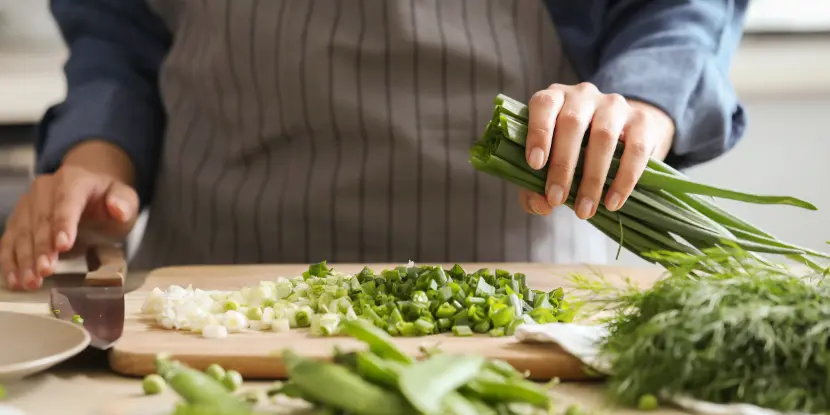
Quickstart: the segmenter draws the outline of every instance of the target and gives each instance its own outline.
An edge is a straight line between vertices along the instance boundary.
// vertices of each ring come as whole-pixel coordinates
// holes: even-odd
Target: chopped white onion
[[[204,327],[202,331],[202,336],[206,338],[214,339],[218,339],[223,338],[228,336],[228,330],[224,326],[216,324],[211,324]]]
[[[261,331],[286,332],[297,326],[296,312],[302,310],[313,324],[312,331],[336,332],[339,322],[357,319],[357,313],[347,295],[339,294],[354,289],[356,283],[355,276],[339,272],[333,272],[324,277],[278,277],[271,281],[265,281],[235,290],[204,290],[188,286],[171,285],[165,289],[157,287],[148,293],[141,308],[141,313],[155,321],[156,325],[171,330],[179,330],[200,333],[206,338],[223,338],[229,334],[252,330]],[[258,320],[247,319],[248,311],[260,307],[263,313]],[[233,309],[226,310],[225,305],[233,302]],[[410,261],[406,264],[407,268],[415,266],[414,262]]]

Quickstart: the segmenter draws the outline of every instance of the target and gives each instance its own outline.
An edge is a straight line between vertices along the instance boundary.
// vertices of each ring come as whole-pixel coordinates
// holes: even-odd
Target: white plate
[[[90,336],[81,326],[52,317],[4,311],[0,311],[0,366],[0,381],[21,379],[25,377],[49,368],[74,356],[84,350],[90,342]]]

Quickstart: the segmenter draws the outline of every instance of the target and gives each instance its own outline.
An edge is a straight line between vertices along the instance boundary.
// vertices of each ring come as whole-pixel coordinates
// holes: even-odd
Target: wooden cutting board
[[[310,337],[304,329],[292,330],[288,333],[256,332],[232,334],[223,339],[206,339],[196,334],[153,327],[153,322],[142,317],[140,310],[146,296],[155,287],[165,288],[171,285],[186,286],[193,283],[194,288],[228,290],[256,284],[260,281],[299,275],[308,268],[303,265],[257,265],[253,266],[197,266],[164,268],[153,271],[140,288],[126,296],[126,316],[123,336],[110,352],[110,365],[115,372],[130,376],[143,376],[154,372],[154,357],[161,352],[167,353],[193,367],[203,369],[213,363],[239,371],[245,378],[266,379],[278,379],[286,377],[285,369],[277,352],[289,346],[301,355],[328,360],[335,345],[347,350],[362,346],[358,342],[346,337]],[[395,342],[407,352],[417,356],[421,345],[438,345],[445,353],[476,354],[505,360],[521,371],[529,371],[531,379],[546,380],[557,376],[562,380],[579,380],[589,378],[579,361],[557,347],[518,343],[514,337],[495,338],[484,335],[462,338],[448,334],[416,338],[396,338]],[[589,268],[518,264],[462,264],[468,270],[486,267],[525,273],[532,288],[547,290],[566,285],[565,279],[570,272],[590,272]],[[591,267],[609,278],[627,277],[647,286],[658,277],[660,270],[656,268]],[[359,272],[363,265],[345,264],[333,266],[338,270],[351,273]],[[369,267],[377,271],[396,266],[389,264],[374,264]]]

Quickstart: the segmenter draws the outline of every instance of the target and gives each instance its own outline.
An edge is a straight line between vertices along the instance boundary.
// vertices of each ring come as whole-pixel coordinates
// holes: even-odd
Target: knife
[[[80,324],[89,332],[91,339],[90,346],[103,350],[109,349],[122,336],[125,314],[124,291],[124,281],[127,267],[123,247],[115,245],[104,245],[90,248],[86,256],[88,271],[81,280],[67,276],[54,276],[54,286],[50,291],[50,305],[53,315],[58,318]]]

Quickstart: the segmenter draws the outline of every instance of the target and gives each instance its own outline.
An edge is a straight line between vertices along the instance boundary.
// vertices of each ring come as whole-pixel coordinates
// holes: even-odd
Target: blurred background
[[[736,89],[747,108],[750,123],[747,136],[732,152],[717,160],[687,171],[695,179],[721,186],[759,193],[792,195],[804,198],[819,206],[820,212],[799,211],[794,208],[741,205],[724,201],[723,205],[737,214],[788,241],[815,249],[826,249],[825,241],[830,240],[830,2],[819,0],[753,0],[748,18],[745,36],[735,59],[731,74]],[[67,53],[48,11],[48,0],[0,0],[0,223],[4,223],[14,204],[29,182],[34,158],[33,144],[34,126],[48,106],[61,100],[66,91],[61,68]],[[624,254],[620,260],[623,265],[643,265],[638,258]],[[141,235],[141,223],[131,239],[130,248],[134,248]]]

